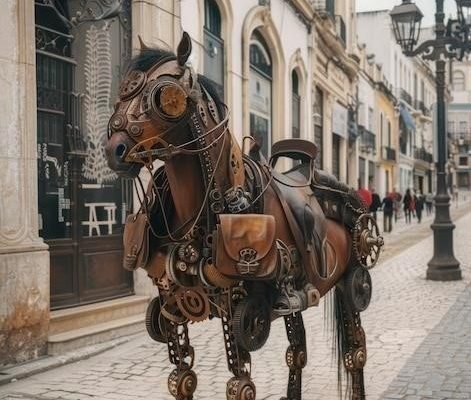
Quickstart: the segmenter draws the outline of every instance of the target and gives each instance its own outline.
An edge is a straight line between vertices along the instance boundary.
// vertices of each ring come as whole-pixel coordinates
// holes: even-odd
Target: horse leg
[[[255,400],[256,391],[255,386],[250,377],[250,366],[251,360],[250,353],[238,347],[235,341],[231,325],[231,320],[226,316],[222,316],[222,320],[224,340],[227,359],[228,364],[228,368],[234,376],[227,383],[226,396],[227,400]]]
[[[336,291],[336,304],[338,331],[341,354],[344,366],[351,378],[352,400],[365,400],[364,375],[364,368],[367,357],[365,333],[361,325],[360,313],[350,309],[346,303],[344,297],[338,288]]]
[[[301,400],[302,392],[302,369],[307,365],[307,356],[305,335],[305,331],[301,312],[297,312],[284,317],[287,335],[290,344],[286,353],[286,361],[289,368],[289,375],[287,391],[287,397],[284,397],[280,400]]]
[[[170,362],[177,366],[170,374],[168,378],[168,388],[170,393],[174,396],[176,400],[192,400],[197,384],[197,378],[195,373],[192,369],[194,358],[194,350],[189,341],[187,322],[181,324],[173,322],[169,322],[167,329],[167,342]]]

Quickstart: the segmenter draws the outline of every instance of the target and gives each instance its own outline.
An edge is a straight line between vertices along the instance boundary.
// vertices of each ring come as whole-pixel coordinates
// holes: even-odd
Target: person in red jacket
[[[359,190],[358,188],[357,193],[359,196],[363,201],[368,209],[371,205],[373,200],[372,198],[372,194],[368,189],[361,186],[361,182],[359,185]]]

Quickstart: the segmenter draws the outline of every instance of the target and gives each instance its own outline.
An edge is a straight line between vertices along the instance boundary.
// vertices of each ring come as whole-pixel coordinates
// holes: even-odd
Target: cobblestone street
[[[362,315],[368,346],[368,359],[365,371],[367,399],[471,399],[471,350],[469,334],[471,327],[471,240],[469,203],[453,209],[455,224],[455,255],[460,260],[464,279],[457,282],[434,282],[425,280],[426,265],[431,257],[432,237],[429,227],[431,217],[425,219],[420,226],[415,222],[407,227],[401,220],[393,233],[385,235],[387,249],[381,262],[372,272],[373,286],[373,298],[369,308]],[[167,392],[167,377],[171,369],[167,356],[166,346],[151,341],[143,332],[127,343],[94,357],[45,372],[0,387],[0,400],[89,399],[118,400],[142,399],[171,400]],[[307,310],[304,314],[308,343],[309,361],[303,375],[303,387],[306,399],[338,399],[336,362],[332,354],[332,334],[324,322],[324,309],[322,301],[319,307]],[[227,370],[219,319],[190,326],[190,336],[196,352],[195,370],[199,378],[198,388],[195,396],[198,400],[225,399],[226,381],[231,377]],[[283,321],[279,320],[273,324],[269,340],[263,349],[253,354],[252,362],[253,377],[257,387],[257,400],[279,399],[284,394],[288,373],[284,359],[287,342]]]

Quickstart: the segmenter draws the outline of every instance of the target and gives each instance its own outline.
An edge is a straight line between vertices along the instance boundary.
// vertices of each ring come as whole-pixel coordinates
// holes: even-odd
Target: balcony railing
[[[343,19],[340,15],[336,15],[335,18],[336,31],[337,35],[342,41],[345,46],[346,44],[346,27],[345,23]]]
[[[387,146],[383,146],[382,149],[382,159],[385,160],[395,161],[396,159],[396,150],[392,148]]]
[[[360,150],[367,153],[373,152],[371,153],[376,154],[376,135],[370,131],[368,130],[363,126],[359,126],[358,129],[359,129],[360,145]]]
[[[429,152],[426,151],[425,148],[416,148],[414,154],[416,160],[421,160],[429,163],[433,163],[433,155]]]
[[[420,110],[424,116],[426,116],[430,117],[431,115],[430,109],[426,107],[424,102],[420,100],[415,100],[414,108],[417,110]]]
[[[311,3],[314,9],[319,11],[323,11],[329,14],[334,18],[335,14],[335,0],[311,0]]]
[[[407,91],[401,88],[400,91],[400,98],[410,105],[413,106],[412,97]]]

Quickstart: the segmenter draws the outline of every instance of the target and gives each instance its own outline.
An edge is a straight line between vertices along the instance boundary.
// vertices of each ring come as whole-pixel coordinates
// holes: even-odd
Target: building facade
[[[449,147],[449,153],[452,158],[450,169],[451,176],[450,185],[455,186],[461,190],[471,190],[471,60],[468,59],[461,62],[456,62],[453,66],[451,78],[451,93],[452,101],[449,105],[448,110],[448,138],[451,143]]]
[[[397,108],[399,115],[399,151],[397,156],[398,170],[395,183],[399,191],[403,193],[407,189],[413,189],[426,193],[433,190],[433,158],[432,151],[433,129],[433,105],[436,101],[435,95],[433,70],[422,59],[406,57],[395,40],[390,21],[389,10],[374,11],[358,13],[358,37],[360,42],[366,44],[368,51],[375,55],[375,61],[381,66],[385,80],[391,84],[394,95],[398,100]]]

